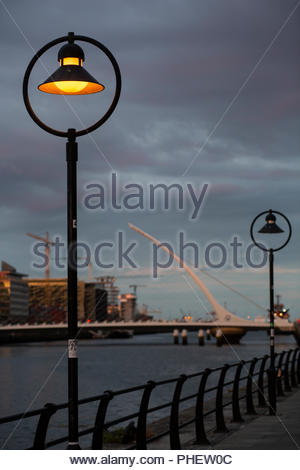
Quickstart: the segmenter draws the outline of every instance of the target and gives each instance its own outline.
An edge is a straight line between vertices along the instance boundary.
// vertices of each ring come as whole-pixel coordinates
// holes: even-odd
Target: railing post
[[[235,422],[242,422],[245,420],[243,420],[240,412],[239,399],[239,395],[240,377],[242,369],[244,365],[244,361],[242,360],[237,366],[235,375],[234,380],[233,390],[232,397],[232,421]]]
[[[276,379],[277,383],[277,395],[280,396],[284,396],[284,394],[282,386],[282,364],[284,356],[286,353],[286,351],[282,351],[280,355],[277,367],[277,375]]]
[[[103,450],[103,437],[104,427],[107,409],[110,402],[113,398],[114,395],[112,391],[105,391],[103,396],[100,400],[95,421],[94,429],[92,439],[92,450]]]
[[[225,424],[224,416],[223,411],[223,389],[225,377],[227,371],[230,365],[226,364],[225,364],[221,370],[218,383],[216,398],[216,427],[215,432],[228,432],[228,430]]]
[[[47,447],[45,442],[48,428],[49,422],[53,414],[55,414],[56,410],[57,410],[56,405],[55,405],[51,403],[46,403],[43,410],[40,415],[40,416],[36,430],[34,439],[33,448],[35,450],[43,450]]]
[[[289,377],[289,363],[292,350],[290,349],[287,354],[287,355],[284,368],[284,388],[286,392],[292,391],[290,384]]]
[[[266,405],[266,401],[264,393],[264,381],[265,365],[268,358],[268,355],[265,355],[262,359],[259,371],[258,384],[258,406],[261,407],[265,407]]]
[[[183,385],[187,378],[188,377],[183,374],[178,378],[173,396],[171,409],[170,422],[170,446],[171,450],[179,450],[181,449],[179,433],[179,409],[180,397]]]
[[[140,405],[138,420],[136,436],[136,450],[147,450],[147,438],[146,434],[147,428],[147,416],[150,397],[153,389],[155,388],[156,384],[154,381],[148,381],[146,386],[144,390]]]
[[[298,348],[299,354],[298,353],[297,368],[297,379],[299,385],[300,383],[300,348]]]
[[[295,366],[296,364],[296,358],[298,350],[297,348],[293,350],[292,360],[291,369],[291,383],[292,387],[297,387],[297,379]]]
[[[253,358],[251,362],[249,370],[247,379],[246,394],[246,413],[250,415],[252,415],[256,414],[256,412],[254,408],[253,397],[252,387],[253,381],[253,377],[255,366],[257,362],[258,358]]]
[[[195,427],[196,439],[195,444],[210,445],[210,443],[206,436],[204,424],[204,418],[203,414],[204,404],[204,397],[205,389],[208,377],[212,371],[208,368],[206,368],[203,373],[200,383],[197,398],[195,410]]]

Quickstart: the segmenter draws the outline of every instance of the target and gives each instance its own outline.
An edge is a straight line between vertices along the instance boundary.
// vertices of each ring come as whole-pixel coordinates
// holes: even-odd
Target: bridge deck
[[[122,321],[116,322],[95,322],[89,323],[83,322],[78,322],[78,329],[92,329],[97,328],[105,330],[106,329],[133,329],[135,330],[147,328],[154,328],[158,331],[172,331],[175,329],[183,329],[192,330],[217,328],[236,327],[246,328],[244,330],[268,330],[270,326],[269,322],[257,322],[249,320],[243,320],[239,321],[227,322],[222,321],[208,322],[203,322],[199,321],[195,322],[165,321],[138,321],[136,322],[132,321],[126,322]],[[56,329],[58,328],[67,329],[67,323],[60,323],[52,324],[40,323],[42,324],[4,325],[6,326],[0,325],[0,331],[5,331],[27,329]],[[293,331],[295,328],[292,323],[285,325],[277,324],[275,321],[275,327],[282,327],[287,330]]]

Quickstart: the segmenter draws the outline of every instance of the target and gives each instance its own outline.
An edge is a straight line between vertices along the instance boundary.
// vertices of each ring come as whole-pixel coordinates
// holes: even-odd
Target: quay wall
[[[209,323],[195,322],[191,323],[179,322],[155,322],[131,322],[121,323],[123,322],[110,323],[106,322],[89,324],[83,323],[78,323],[78,339],[88,339],[93,337],[95,333],[103,332],[104,334],[114,330],[132,330],[135,335],[141,334],[172,333],[174,329],[192,331],[205,330],[209,329],[213,332],[214,329],[221,328],[224,335],[233,335],[236,328],[236,336],[241,336],[241,328],[246,333],[247,331],[264,330],[268,331],[270,325],[266,324],[255,324],[255,322],[249,322],[249,324],[242,327],[237,325],[233,326],[218,324],[213,322]],[[14,325],[0,326],[0,344],[23,342],[54,341],[67,339],[67,324],[43,324],[41,325]],[[298,320],[288,328],[285,333],[294,335],[299,346],[300,344],[300,324]]]

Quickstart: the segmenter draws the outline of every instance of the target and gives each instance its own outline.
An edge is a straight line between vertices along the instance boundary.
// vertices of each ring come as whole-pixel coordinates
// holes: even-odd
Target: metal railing
[[[181,449],[180,433],[184,427],[194,424],[195,443],[202,445],[211,445],[207,436],[206,423],[208,416],[214,416],[215,432],[227,432],[226,420],[224,414],[225,407],[231,407],[231,422],[243,422],[241,404],[244,403],[243,412],[249,415],[256,414],[255,406],[264,407],[268,406],[268,387],[267,374],[270,356],[266,355],[261,357],[229,364],[187,375],[183,374],[176,378],[156,382],[152,380],[143,385],[115,391],[107,391],[102,394],[79,400],[79,406],[89,403],[98,403],[97,413],[93,425],[79,432],[79,437],[91,434],[90,448],[96,450],[104,449],[104,434],[117,425],[125,423],[131,420],[135,420],[135,443],[124,448],[143,450],[147,449],[148,444],[169,435],[169,448],[175,450]],[[68,435],[47,441],[47,434],[51,418],[58,412],[68,407],[68,402],[60,404],[47,403],[43,408],[2,418],[0,418],[0,425],[39,416],[33,443],[30,449],[48,449],[68,441]],[[276,354],[276,365],[277,375],[276,388],[277,396],[282,396],[300,384],[300,347]],[[109,421],[107,419],[107,412],[116,397],[121,397],[138,391],[142,393],[138,406],[138,411]],[[167,429],[149,437],[148,432],[148,420],[154,413],[166,409],[170,410],[166,416],[168,421]],[[154,390],[165,385],[174,385],[172,396],[169,401],[150,407],[150,401]],[[180,406],[184,403],[193,400],[192,417],[183,422]],[[182,396],[184,385],[193,379],[198,380],[194,393]],[[205,410],[207,402],[208,397],[211,405],[210,410]],[[215,381],[215,385],[207,386],[212,377]],[[225,387],[233,387],[226,391],[226,400],[224,403]]]

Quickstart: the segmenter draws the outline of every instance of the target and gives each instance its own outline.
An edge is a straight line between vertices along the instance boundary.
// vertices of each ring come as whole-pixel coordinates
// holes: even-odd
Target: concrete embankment
[[[28,324],[20,326],[16,325],[11,325],[0,327],[0,344],[22,342],[48,341],[67,340],[67,324],[51,324],[47,325],[43,324],[28,325]],[[104,335],[113,331],[121,331],[126,330],[133,331],[135,335],[154,334],[168,332],[173,332],[174,326],[167,323],[153,322],[127,322],[93,323],[89,324],[78,322],[78,339],[88,339],[93,338],[95,333],[102,332]],[[200,329],[194,325],[179,324],[180,327],[186,327],[186,330],[192,331]]]
[[[135,335],[172,332],[174,336],[174,343],[181,343],[188,344],[188,332],[193,331],[207,331],[207,335],[213,333],[217,337],[215,323],[193,322],[194,323],[176,322],[164,322],[154,321],[152,322],[112,322],[94,323],[88,324],[85,322],[78,324],[78,339],[84,339],[91,338],[96,334],[102,331],[104,334],[117,330],[128,330],[133,331]],[[0,326],[0,344],[19,342],[50,341],[67,340],[67,325],[62,323],[56,324],[15,325]],[[268,325],[259,325],[254,322],[249,322],[248,328],[232,327],[219,325],[218,328],[220,335],[220,344],[237,344],[242,336],[248,331],[264,330],[268,331]],[[285,332],[293,335],[300,346],[300,322],[298,320],[291,324]],[[177,339],[176,341],[175,332],[177,333]]]
[[[37,325],[32,325],[29,327],[19,327],[10,328],[6,327],[0,328],[0,344],[28,342],[54,341],[63,340],[67,340],[67,324],[62,325],[52,325],[40,327]],[[112,331],[127,329],[119,325],[114,326],[107,328],[101,327],[101,325],[96,327],[92,325],[90,326],[84,325],[84,327],[79,325],[78,330],[78,339],[93,339],[93,334],[103,330],[103,333],[108,333]],[[157,329],[145,328],[137,328],[134,334],[140,334],[157,333]]]
[[[59,327],[40,328],[34,324],[31,328],[22,328],[6,329],[4,328],[0,330],[0,344],[27,342],[52,341],[63,340],[67,340],[67,327]],[[86,331],[84,329],[83,334],[85,338],[91,337],[91,335],[86,335]]]

